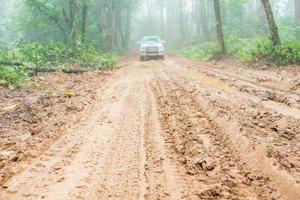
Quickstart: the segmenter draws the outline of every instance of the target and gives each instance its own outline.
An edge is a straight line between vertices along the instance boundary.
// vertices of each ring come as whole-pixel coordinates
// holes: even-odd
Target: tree
[[[267,19],[269,27],[271,34],[271,38],[274,45],[279,45],[281,43],[280,38],[278,32],[278,28],[275,22],[275,20],[273,14],[272,8],[270,3],[269,0],[260,0],[262,1],[265,12]]]
[[[83,0],[82,3],[82,33],[81,35],[82,39],[82,43],[85,43],[85,39],[87,30],[88,12],[88,4],[89,4],[88,0]]]
[[[217,36],[217,40],[221,55],[224,55],[225,51],[225,45],[223,33],[222,21],[221,16],[220,5],[220,1],[218,0],[214,0],[214,6],[216,22]]]
[[[69,25],[70,34],[71,38],[71,42],[73,51],[74,53],[76,46],[76,23],[78,7],[78,1],[76,0],[69,0],[69,5],[70,7],[69,12],[69,16],[66,15],[65,10],[64,11],[66,23],[67,21]]]
[[[208,24],[207,7],[207,1],[205,0],[200,0],[200,11],[201,27],[203,35],[203,37],[206,41],[210,41],[210,36],[208,32],[208,28],[209,24]]]
[[[295,0],[295,19],[298,24],[300,24],[300,0]]]
[[[296,26],[297,24],[300,28],[300,0],[295,0],[295,18]],[[297,29],[296,35],[297,39],[300,39],[300,31]]]
[[[48,20],[49,20],[50,23],[55,24],[55,25],[59,30],[60,31],[64,41],[67,42],[68,35],[67,32],[66,28],[63,23],[62,18],[62,17],[58,15],[59,11],[59,7],[49,3],[38,0],[26,0],[25,2],[27,7],[28,7],[30,13],[33,13],[37,16],[35,17],[41,18],[40,14],[41,15]],[[34,18],[36,24],[37,21],[37,18]],[[48,22],[43,22],[46,23]]]
[[[180,41],[183,42],[185,38],[185,30],[186,32],[184,24],[185,20],[184,17],[184,13],[183,0],[178,0],[179,14],[179,18],[180,34]]]

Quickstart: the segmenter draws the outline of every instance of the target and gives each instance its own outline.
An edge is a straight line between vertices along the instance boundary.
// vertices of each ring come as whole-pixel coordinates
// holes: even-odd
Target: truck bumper
[[[142,52],[141,51],[140,56],[147,57],[151,57],[164,56],[164,52],[156,52],[154,53],[150,52],[152,53],[146,52]]]

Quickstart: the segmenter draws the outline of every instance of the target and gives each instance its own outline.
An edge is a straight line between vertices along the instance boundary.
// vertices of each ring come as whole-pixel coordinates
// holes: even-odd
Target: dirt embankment
[[[23,97],[29,104],[20,104],[14,111],[3,113],[3,130],[16,130],[12,133],[2,133],[6,145],[1,146],[2,150],[20,152],[14,159],[5,163],[5,172],[10,172],[6,166],[23,166],[22,170],[7,181],[1,191],[0,198],[9,199],[128,199],[150,200],[155,199],[177,200],[226,199],[291,200],[300,199],[300,130],[299,71],[295,68],[288,69],[283,72],[279,69],[270,70],[249,68],[226,62],[207,64],[172,56],[163,61],[138,62],[134,57],[122,60],[127,64],[114,72],[112,76],[104,77],[96,73],[64,78],[66,82],[58,84],[63,87],[49,98],[41,98],[41,88],[29,94],[27,90]],[[61,79],[62,74],[55,74],[40,80],[42,85],[49,84]],[[23,152],[30,152],[26,157],[35,158],[23,165],[20,158]],[[29,134],[26,138],[23,131],[40,130],[39,134]],[[21,113],[32,113],[33,118]],[[29,110],[25,105],[32,105]],[[36,153],[38,149],[44,154]],[[31,119],[40,123],[32,123]],[[76,82],[77,78],[82,81]]]
[[[24,167],[26,161],[37,157],[45,150],[71,126],[73,127],[86,117],[93,107],[97,99],[96,91],[100,88],[104,86],[108,75],[104,75],[100,72],[89,72],[79,75],[56,72],[48,75],[38,77],[28,88],[20,89],[8,88],[4,87],[0,89],[0,145],[0,183],[1,183]]]

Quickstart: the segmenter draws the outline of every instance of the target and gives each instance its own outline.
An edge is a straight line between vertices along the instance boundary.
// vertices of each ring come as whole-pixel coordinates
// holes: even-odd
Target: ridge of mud
[[[189,68],[197,70],[207,75],[224,81],[228,83],[240,91],[252,95],[254,95],[264,100],[270,100],[290,106],[297,108],[300,108],[300,69],[298,72],[294,72],[291,68],[290,70],[286,69],[276,69],[276,71],[271,73],[266,73],[266,70],[254,70],[251,68],[245,68],[240,65],[234,64],[224,64],[223,62],[212,64],[212,65],[189,60],[183,58],[177,57],[173,57],[177,64],[185,66]]]
[[[189,189],[185,195],[187,199],[191,198],[200,199],[267,199],[273,191],[260,188],[261,184],[266,185],[267,179],[260,177],[256,180],[250,180],[251,174],[247,171],[241,171],[236,163],[235,158],[232,154],[226,137],[221,137],[217,126],[210,120],[205,115],[199,108],[197,104],[190,97],[190,92],[177,88],[168,83],[162,83],[167,89],[166,96],[159,94],[159,105],[160,117],[165,136],[168,146],[170,152],[176,156],[177,165],[181,166],[184,174],[182,176],[189,185]],[[256,197],[254,190],[259,191],[258,196],[261,198]]]
[[[8,89],[1,90],[0,111],[0,137],[1,141],[0,146],[0,184],[3,184],[8,178],[22,170],[32,158],[36,158],[64,133],[71,126],[73,127],[78,125],[80,121],[84,121],[84,119],[93,108],[97,98],[97,92],[100,83],[105,86],[106,79],[101,72],[89,72],[78,75],[72,75],[56,72],[44,76],[38,77],[32,88],[17,89],[11,91]],[[1,109],[12,105],[16,105],[16,108],[10,111],[5,111]]]
[[[276,198],[281,199],[285,196],[289,199],[296,199],[300,198],[298,192],[300,188],[296,181],[294,177],[290,175],[287,171],[278,167],[272,158],[269,158],[266,147],[265,148],[265,143],[259,143],[255,145],[240,131],[244,129],[235,118],[235,115],[228,111],[228,105],[227,103],[224,110],[218,103],[222,99],[213,99],[211,93],[199,90],[196,86],[193,90],[192,88],[186,86],[190,92],[190,98],[194,99],[198,104],[199,108],[212,120],[221,128],[224,135],[230,140],[232,144],[233,150],[235,150],[240,162],[245,164],[249,171],[259,177],[258,179],[264,178],[266,180],[270,180],[273,187],[269,186],[272,188],[277,188],[280,195],[275,193]],[[180,82],[179,84],[178,77],[176,80],[177,85],[185,85],[188,83]]]

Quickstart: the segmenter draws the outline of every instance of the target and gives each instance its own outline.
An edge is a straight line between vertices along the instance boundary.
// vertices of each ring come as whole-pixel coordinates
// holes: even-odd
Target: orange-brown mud
[[[179,199],[195,200],[199,199],[296,200],[300,198],[300,69],[296,67],[272,69],[247,67],[226,61],[208,64],[189,60],[181,57],[170,56],[164,61],[154,61],[140,62],[134,57],[123,58],[121,68],[106,75],[96,72],[91,72],[80,75],[70,75],[55,73],[39,78],[31,89],[12,90],[8,88],[1,88],[0,112],[0,160],[1,180],[0,199],[88,199],[144,200],[161,199]]]

